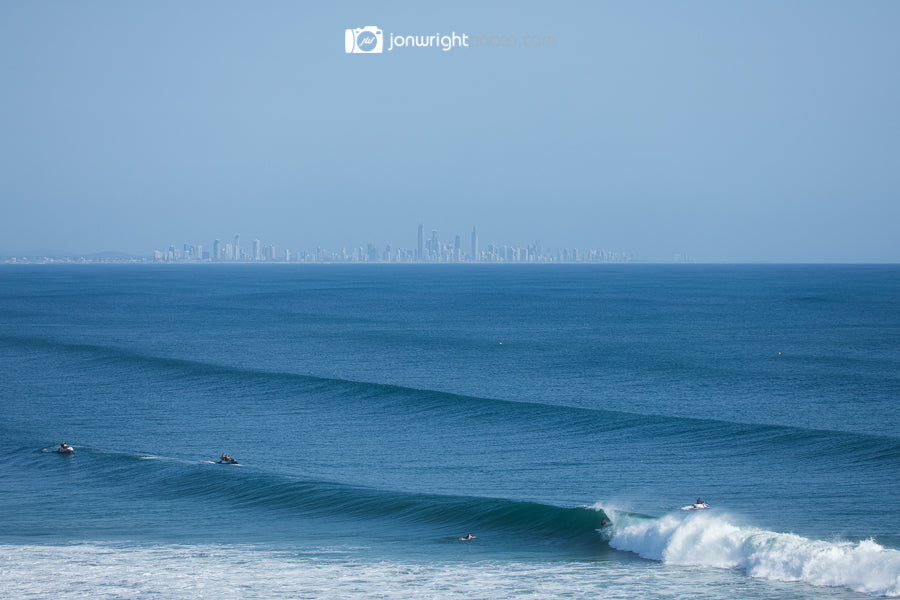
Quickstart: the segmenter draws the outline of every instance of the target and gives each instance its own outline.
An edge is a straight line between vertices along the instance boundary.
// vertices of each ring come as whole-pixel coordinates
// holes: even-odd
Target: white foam
[[[728,518],[704,512],[687,515],[673,514],[657,518],[642,518],[612,512],[613,529],[608,533],[611,547],[632,552],[642,557],[674,565],[689,565],[743,570],[748,576],[777,581],[798,581],[819,586],[842,587],[872,595],[900,596],[900,551],[884,548],[871,539],[857,543],[813,540],[791,534],[777,533],[733,524]]]
[[[635,561],[497,560],[470,553],[472,546],[459,544],[456,558],[409,560],[389,560],[362,548],[313,548],[288,551],[246,546],[210,545],[157,545],[87,543],[67,545],[0,545],[0,597],[27,600],[50,598],[57,600],[96,600],[238,598],[243,600],[320,599],[364,599],[410,600],[459,598],[524,599],[597,599],[670,598],[718,599],[722,589],[740,589],[742,598],[770,599],[778,596],[814,599],[816,595],[784,594],[771,585],[730,571],[705,570],[684,578],[666,569]]]

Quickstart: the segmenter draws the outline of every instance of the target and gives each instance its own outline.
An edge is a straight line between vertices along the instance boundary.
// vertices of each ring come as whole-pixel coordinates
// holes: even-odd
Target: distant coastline
[[[427,261],[343,260],[259,260],[240,260],[218,261],[209,259],[179,260],[170,261],[138,256],[126,258],[92,257],[84,256],[58,257],[16,256],[12,257],[0,256],[0,264],[19,265],[72,265],[105,264],[178,265],[299,265],[476,265],[557,265],[598,264],[677,264],[673,261],[656,263],[652,261],[626,260],[590,260],[566,261],[546,260],[524,261]]]
[[[746,260],[742,261],[660,260],[596,261],[569,261],[487,262],[463,261],[458,262],[394,261],[257,261],[250,260],[234,261],[192,260],[167,261],[137,256],[125,258],[94,257],[84,256],[60,257],[46,257],[24,256],[14,257],[0,256],[0,265],[26,266],[31,265],[135,265],[178,266],[273,266],[323,266],[334,265],[359,266],[368,265],[391,266],[483,266],[487,268],[501,266],[570,266],[587,265],[676,266],[682,265],[711,266],[825,266],[833,265],[842,266],[883,266],[900,265],[900,261],[870,261],[862,262],[840,261],[758,261]]]

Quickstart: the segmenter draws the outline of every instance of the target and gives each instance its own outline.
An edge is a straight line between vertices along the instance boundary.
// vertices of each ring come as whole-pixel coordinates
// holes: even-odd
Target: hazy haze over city
[[[483,242],[602,249],[633,254],[638,260],[667,261],[682,253],[698,261],[897,262],[900,255],[900,3],[889,1],[640,2],[252,3],[228,0],[213,2],[6,2],[0,5],[0,211],[0,255],[120,251],[145,256],[173,245],[212,243],[236,235],[294,249],[374,245],[415,248],[418,224],[448,240],[477,228]],[[455,33],[483,42],[468,48],[397,48],[387,51],[389,36]],[[370,25],[383,29],[386,47],[382,54],[345,54],[344,29]]]

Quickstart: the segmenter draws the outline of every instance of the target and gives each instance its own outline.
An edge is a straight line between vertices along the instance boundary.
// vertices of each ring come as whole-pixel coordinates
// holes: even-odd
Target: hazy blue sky
[[[0,1],[0,253],[119,250],[145,255],[174,243],[210,244],[235,235],[296,249],[376,243],[413,248],[419,222],[448,239],[477,225],[482,241],[623,250],[647,260],[669,260],[675,252],[713,261],[899,261],[900,250],[900,1],[569,2],[315,3],[231,0],[154,2]],[[345,54],[344,29],[377,24],[388,35],[465,33],[475,35],[553,36],[550,47],[407,48],[371,55]]]

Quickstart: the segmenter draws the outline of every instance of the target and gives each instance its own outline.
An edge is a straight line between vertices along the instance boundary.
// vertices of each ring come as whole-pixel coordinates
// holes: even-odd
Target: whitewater
[[[812,540],[793,534],[765,531],[754,527],[737,525],[728,517],[704,512],[685,516],[673,514],[658,518],[642,517],[607,509],[615,524],[608,538],[613,548],[634,553],[644,558],[680,566],[696,566],[723,569],[738,569],[753,577],[779,581],[799,581],[819,586],[842,587],[872,595],[900,596],[900,551],[885,548],[870,539],[857,542]]]
[[[384,598],[445,597],[594,597],[599,594],[625,598],[652,592],[663,595],[672,584],[651,570],[637,579],[633,565],[604,563],[601,569],[590,563],[505,560],[419,562],[410,560],[372,561],[370,548],[314,547],[287,551],[240,545],[150,545],[80,543],[61,545],[0,545],[0,580],[9,597],[24,598],[136,598],[154,594],[169,598],[227,597],[240,589],[246,598],[345,597],[370,597],[374,589]],[[672,566],[704,568],[691,586],[679,581],[679,592],[708,598],[701,588],[730,580],[730,574],[716,571],[738,569],[751,577],[780,582],[802,582],[816,586],[841,587],[876,596],[900,597],[900,553],[868,540],[856,543],[809,540],[799,536],[737,526],[724,517],[704,514],[650,518],[607,509],[616,524],[600,532],[612,547]],[[598,577],[618,580],[614,590],[598,581]]]

